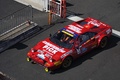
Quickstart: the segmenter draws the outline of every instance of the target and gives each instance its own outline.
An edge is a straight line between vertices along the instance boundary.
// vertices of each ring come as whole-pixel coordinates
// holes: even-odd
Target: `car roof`
[[[102,22],[92,18],[89,17],[85,19],[80,21],[74,22],[72,24],[68,25],[61,29],[61,31],[67,34],[69,34],[72,35],[70,34],[74,35],[74,37],[78,36],[86,32],[93,32],[98,33],[107,28],[109,26],[106,24],[102,23]]]

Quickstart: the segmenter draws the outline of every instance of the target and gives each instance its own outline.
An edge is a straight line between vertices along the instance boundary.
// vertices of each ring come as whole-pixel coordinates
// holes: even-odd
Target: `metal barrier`
[[[61,17],[61,6],[62,6],[60,2],[52,1],[50,1],[49,6],[50,4],[49,8],[52,14],[54,14]]]
[[[7,33],[16,28],[17,26],[18,28],[18,25],[26,21],[27,20],[28,20],[32,21],[33,19],[32,7],[31,6],[27,6],[23,8],[5,17],[1,19],[0,20],[0,36],[5,34],[6,33]]]
[[[39,31],[40,31],[41,28],[39,27],[37,23],[35,23],[32,21],[33,19],[32,7],[30,6],[26,6],[28,7],[25,7],[17,11],[12,14],[7,16],[7,17],[1,19],[0,22],[0,53],[6,49],[22,40],[25,39],[30,36]]]
[[[52,21],[54,17],[55,16],[59,16],[61,18],[65,18],[66,16],[66,0],[60,0],[62,1],[54,0],[50,0],[48,6],[49,17],[48,18],[48,22],[50,25]]]

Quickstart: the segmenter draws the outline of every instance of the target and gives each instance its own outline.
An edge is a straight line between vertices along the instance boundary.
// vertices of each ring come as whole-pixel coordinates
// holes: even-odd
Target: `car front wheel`
[[[65,68],[63,69],[70,67],[72,63],[72,57],[66,57],[63,62],[62,64],[62,68]]]

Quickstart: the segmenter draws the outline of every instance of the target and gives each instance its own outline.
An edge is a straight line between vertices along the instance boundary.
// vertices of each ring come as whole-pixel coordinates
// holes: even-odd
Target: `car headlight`
[[[31,52],[35,52],[38,51],[33,48],[31,48]]]

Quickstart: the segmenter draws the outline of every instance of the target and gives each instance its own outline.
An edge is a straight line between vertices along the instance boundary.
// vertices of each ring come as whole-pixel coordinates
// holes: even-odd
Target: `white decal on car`
[[[76,48],[77,54],[81,54],[81,51],[79,47],[77,50]]]
[[[60,57],[63,58],[67,56],[73,52],[72,50],[71,50],[67,52]]]
[[[73,34],[75,33],[69,30],[67,28],[66,31],[72,34]]]
[[[50,52],[54,54],[56,54],[57,51],[58,53],[58,51],[62,53],[66,52],[65,51],[64,48],[61,48],[57,47],[54,45],[46,41],[44,41],[42,42],[46,45],[42,47],[44,48],[42,49],[45,49]]]
[[[99,26],[102,25],[95,20],[92,20],[87,23],[90,24],[91,24],[95,26]]]
[[[81,33],[81,31],[82,29],[77,27],[73,25],[69,25],[68,29],[69,27],[69,29],[75,31],[73,32]]]
[[[109,29],[105,31],[107,32],[105,33],[110,34],[111,33],[111,29]]]
[[[90,19],[92,20],[87,23],[90,24],[91,24],[98,27],[101,25],[105,26],[107,25],[101,22],[96,21],[98,20]]]
[[[44,60],[45,58],[46,57],[42,54],[37,54],[38,57]]]
[[[58,53],[58,51],[51,47],[47,45],[45,45],[44,47],[43,45],[43,50],[45,47],[46,50],[54,54],[56,54],[57,51]]]
[[[76,24],[76,26],[82,29],[83,28],[85,28],[83,26]]]

